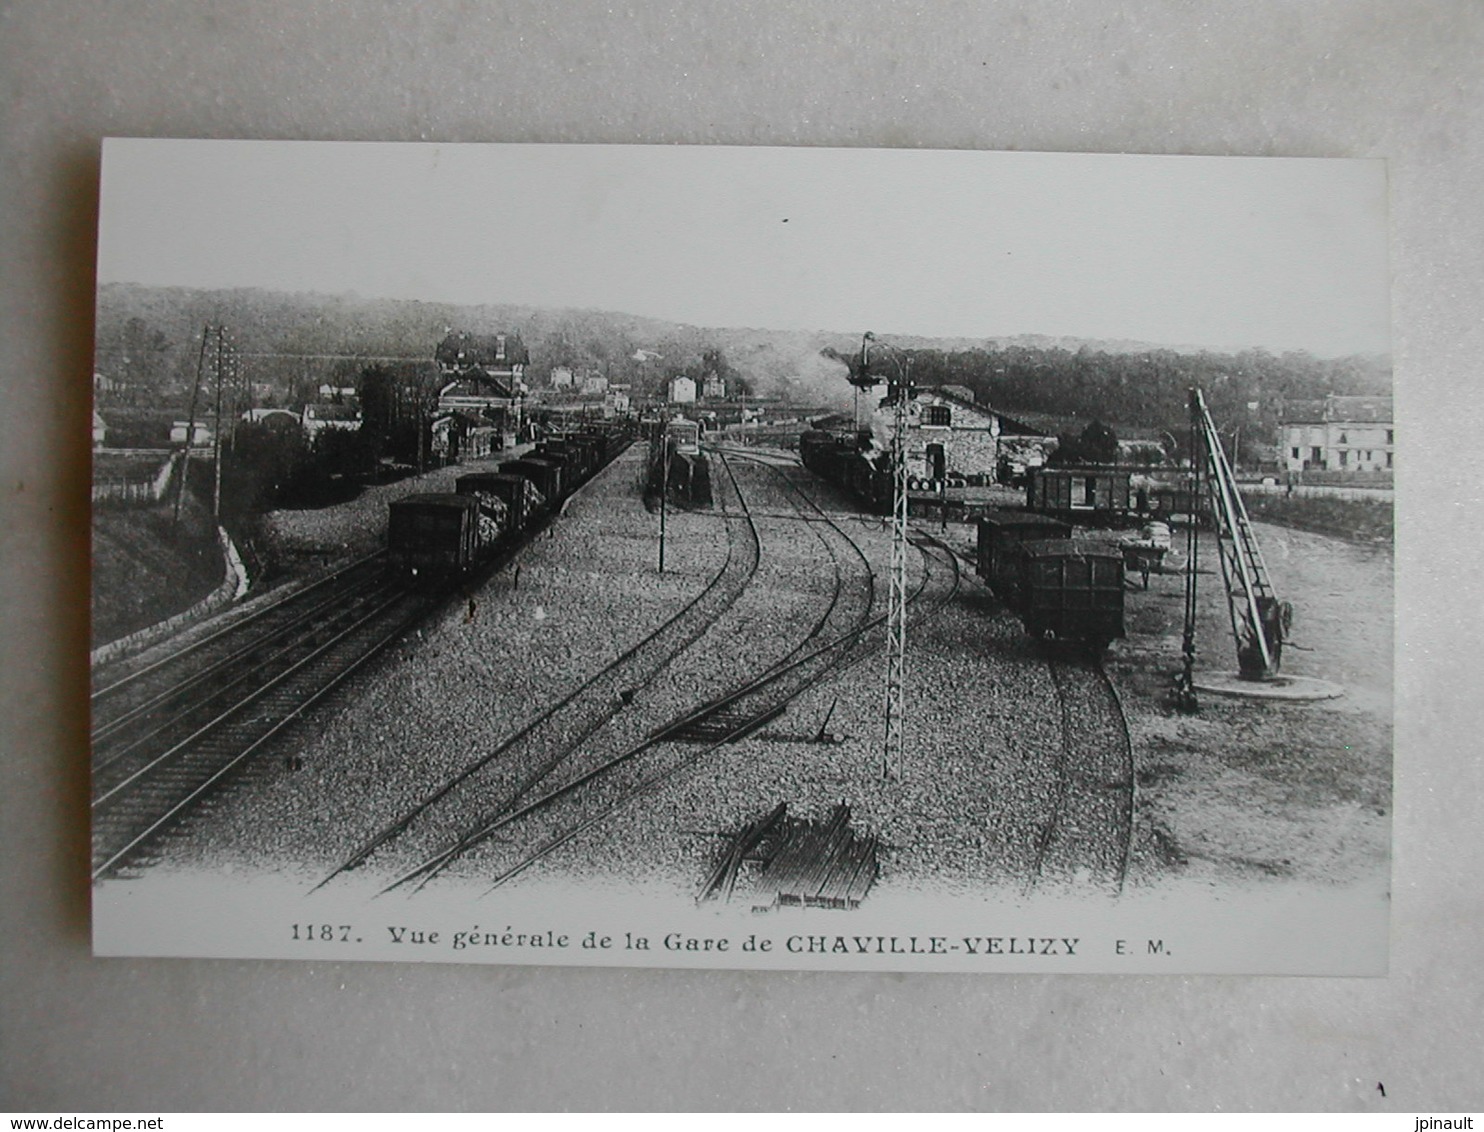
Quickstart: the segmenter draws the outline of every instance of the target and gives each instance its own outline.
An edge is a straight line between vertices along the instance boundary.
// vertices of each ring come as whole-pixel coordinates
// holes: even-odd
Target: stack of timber
[[[764,817],[748,824],[736,835],[702,887],[698,899],[731,899],[745,865],[753,865],[754,879],[750,885],[755,906],[796,906],[848,909],[858,906],[878,875],[878,840],[874,835],[858,833],[850,828],[850,807],[842,801],[823,822],[788,817],[787,804],[782,802]]]

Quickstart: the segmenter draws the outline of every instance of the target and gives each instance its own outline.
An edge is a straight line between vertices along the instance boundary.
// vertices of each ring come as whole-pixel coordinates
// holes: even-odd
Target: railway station
[[[928,177],[840,176],[849,161],[886,171],[884,155],[775,153],[781,215],[769,219],[742,151],[634,150],[631,177],[614,150],[572,149],[581,177],[553,179],[537,146],[466,153],[475,166],[423,224],[389,224],[338,245],[322,292],[283,278],[230,289],[106,279],[96,300],[91,872],[99,901],[245,877],[328,910],[394,897],[419,908],[561,907],[572,914],[610,898],[697,918],[665,928],[702,940],[707,917],[873,917],[908,900],[969,905],[1130,907],[1180,891],[1280,895],[1341,888],[1372,913],[1383,904],[1391,806],[1391,488],[1396,442],[1382,277],[1270,270],[1294,246],[1250,227],[1269,214],[1325,245],[1316,267],[1387,247],[1381,227],[1341,236],[1308,220],[1332,212],[1307,181],[1177,235],[1215,199],[1198,177],[1158,216],[1113,166],[1164,187],[1196,167],[1176,161],[1080,161],[1074,178],[1035,155],[960,155]],[[373,197],[411,168],[387,149],[388,177],[337,175],[300,184],[321,214],[304,232],[343,231],[345,202]],[[1293,313],[1344,296],[1352,353],[1289,345]],[[141,210],[169,198],[182,218],[209,206],[142,172]],[[1244,284],[1187,259],[1205,239],[1255,272]],[[1043,225],[1035,255],[1003,255],[1016,208]],[[399,293],[368,294],[363,270],[406,266]],[[523,208],[543,218],[527,248],[502,229]],[[1226,165],[1246,191],[1289,165]],[[1333,183],[1340,196],[1380,189],[1359,166]],[[695,258],[673,239],[614,240],[619,232],[689,232]],[[960,207],[1000,183],[1014,209]],[[623,197],[596,208],[571,189],[589,181]],[[452,153],[416,168],[446,188]],[[1003,175],[1013,165],[1048,178],[1039,191]],[[1111,201],[1140,215],[1127,230],[1107,221]],[[1065,213],[1066,193],[1106,192]],[[1353,201],[1335,222],[1377,214]]]
[[[1276,671],[1284,621],[1245,513],[1177,532],[1135,503],[1126,474],[1046,472],[961,513],[909,508],[905,486],[846,439],[805,432],[795,450],[702,437],[693,421],[571,430],[416,477],[345,517],[339,566],[101,670],[95,695],[95,878],[137,880],[173,858],[241,870],[268,862],[315,874],[314,891],[360,894],[479,891],[574,881],[762,910],[855,908],[884,891],[1120,892],[1156,882],[1188,852],[1144,797],[1163,785],[1148,759],[1183,726],[1237,725],[1240,697],[1295,703],[1342,695],[1338,682]],[[1233,653],[1235,661],[1193,672],[1198,628],[1202,657]],[[1220,513],[1222,465],[1214,446],[1208,468]],[[1212,544],[1200,575],[1188,556],[1203,536]]]

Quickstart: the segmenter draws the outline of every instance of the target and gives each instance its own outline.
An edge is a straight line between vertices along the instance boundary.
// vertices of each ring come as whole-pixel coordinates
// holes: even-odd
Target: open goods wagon
[[[1015,549],[1016,577],[1011,605],[1032,637],[1083,647],[1094,653],[1102,653],[1113,640],[1124,636],[1124,565],[1121,553],[1065,538],[1025,541]]]
[[[503,510],[503,526],[506,531],[522,531],[529,521],[544,506],[544,499],[528,479],[522,476],[492,472],[467,473],[457,479],[455,487],[458,494],[477,496],[488,507],[496,502]]]
[[[1073,529],[1071,524],[1047,515],[1024,511],[990,510],[977,523],[976,574],[1004,600],[1010,602],[1019,579],[1018,549],[1023,543],[1031,541],[1069,538]]]
[[[458,478],[455,493],[417,494],[391,503],[389,510],[387,543],[392,567],[435,582],[458,576],[490,558],[502,546],[528,528],[556,502],[594,474],[628,442],[626,434],[618,431],[571,434],[546,444],[547,453],[504,462],[497,471],[468,473]]]
[[[530,480],[547,500],[552,501],[561,498],[566,481],[562,464],[547,458],[528,455],[520,459],[506,462],[499,465],[499,472],[520,475]]]
[[[389,557],[393,567],[421,577],[438,579],[456,575],[474,567],[491,552],[498,537],[499,531],[481,523],[480,501],[475,496],[449,493],[429,493],[410,496],[390,503],[387,544]]]

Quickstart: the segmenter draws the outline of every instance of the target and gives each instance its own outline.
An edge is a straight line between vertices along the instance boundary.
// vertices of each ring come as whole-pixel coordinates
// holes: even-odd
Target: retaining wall
[[[249,577],[236,547],[225,530],[218,526],[217,532],[226,568],[224,580],[207,596],[189,608],[165,620],[98,647],[90,652],[90,664],[94,667],[142,650],[210,616],[245,596],[249,587]]]

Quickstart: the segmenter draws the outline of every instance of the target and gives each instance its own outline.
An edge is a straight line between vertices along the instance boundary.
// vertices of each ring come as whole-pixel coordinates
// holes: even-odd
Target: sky
[[[994,153],[967,151],[633,146],[472,145],[111,139],[104,144],[98,280],[203,288],[250,287],[448,302],[604,309],[705,326],[978,338],[1036,334],[1229,349],[1305,349],[1321,355],[1390,352],[1385,164],[1374,160]]]

